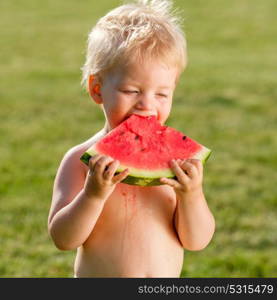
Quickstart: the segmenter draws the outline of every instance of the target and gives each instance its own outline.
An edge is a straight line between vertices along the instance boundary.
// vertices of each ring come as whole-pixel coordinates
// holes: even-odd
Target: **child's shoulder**
[[[69,165],[75,168],[80,167],[84,169],[84,171],[88,171],[88,168],[80,159],[84,152],[95,143],[105,135],[105,131],[101,130],[90,138],[82,143],[74,146],[71,148],[65,153],[61,164],[65,165],[63,164]]]

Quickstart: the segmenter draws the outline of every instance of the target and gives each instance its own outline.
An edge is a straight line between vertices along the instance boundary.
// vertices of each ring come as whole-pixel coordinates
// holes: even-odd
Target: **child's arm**
[[[118,175],[114,176],[115,171],[118,166],[118,162],[104,156],[95,156],[90,160],[89,171],[86,178],[79,158],[80,154],[70,150],[65,156],[60,165],[55,181],[54,186],[52,203],[48,221],[48,227],[50,235],[58,248],[62,250],[67,250],[74,249],[82,245],[89,236],[95,225],[97,220],[101,213],[105,203],[117,183],[125,178],[128,174],[126,170]]]
[[[176,193],[177,205],[175,216],[175,226],[179,236],[179,238],[184,248],[195,251],[200,250],[206,247],[212,238],[215,228],[215,221],[213,216],[209,209],[202,189],[203,167],[201,161],[194,159],[191,160],[172,162],[172,168],[177,177],[178,181],[172,179],[162,178],[161,182],[169,185],[173,187]]]

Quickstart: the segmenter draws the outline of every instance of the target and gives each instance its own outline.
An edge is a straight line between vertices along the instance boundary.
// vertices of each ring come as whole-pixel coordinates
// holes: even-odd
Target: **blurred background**
[[[175,0],[175,7],[183,9],[184,27],[188,42],[189,65],[182,77],[175,94],[172,113],[166,124],[181,130],[213,150],[212,154],[205,168],[205,179],[204,186],[208,203],[216,219],[216,232],[212,241],[206,249],[198,252],[185,251],[182,277],[277,277],[277,150],[277,91],[276,87],[277,71],[276,41],[277,33],[277,1],[243,0],[224,1],[220,0]],[[57,0],[36,1],[32,0],[1,0],[0,5],[0,217],[0,277],[72,277],[75,251],[58,251],[47,234],[47,219],[50,206],[54,177],[63,155],[69,148],[86,140],[103,126],[104,118],[100,109],[91,102],[87,94],[80,86],[81,74],[80,68],[84,63],[87,35],[99,17],[122,2],[114,0],[91,1]]]

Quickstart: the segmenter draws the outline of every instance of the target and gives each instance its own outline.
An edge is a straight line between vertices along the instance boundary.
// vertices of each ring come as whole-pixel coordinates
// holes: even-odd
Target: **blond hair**
[[[185,67],[187,62],[186,49],[186,42],[184,34],[181,28],[180,18],[176,13],[172,11],[172,2],[168,0],[139,0],[134,3],[125,4],[114,9],[100,19],[89,34],[87,52],[85,64],[82,68],[83,73],[82,84],[85,86],[90,75],[97,75],[101,78],[110,70],[115,66],[119,64],[126,64],[147,58],[156,58],[161,59],[167,64],[178,68],[180,74]]]

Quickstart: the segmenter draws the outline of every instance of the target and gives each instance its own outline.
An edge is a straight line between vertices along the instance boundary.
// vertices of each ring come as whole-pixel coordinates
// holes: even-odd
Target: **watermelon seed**
[[[142,148],[141,151],[145,151],[146,149],[147,148]]]
[[[138,140],[139,138],[139,136],[137,134],[135,137],[135,140]]]
[[[182,139],[184,140],[188,137],[185,136],[183,136]]]

